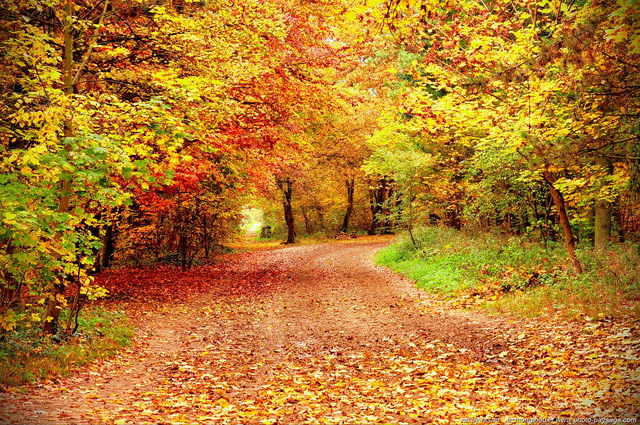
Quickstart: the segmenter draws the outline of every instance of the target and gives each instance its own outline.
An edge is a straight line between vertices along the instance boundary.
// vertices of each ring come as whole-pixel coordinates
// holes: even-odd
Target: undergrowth
[[[590,248],[580,249],[578,254],[585,270],[584,274],[576,275],[570,267],[563,245],[549,242],[546,246],[522,238],[491,234],[473,234],[446,228],[426,228],[415,232],[416,246],[405,236],[397,237],[396,242],[377,253],[377,263],[388,267],[415,280],[418,286],[430,292],[441,294],[455,305],[467,307],[483,306],[494,312],[511,312],[525,317],[554,312],[573,318],[582,316],[588,318],[605,317],[640,316],[640,257],[635,246],[631,244],[615,244],[604,252],[597,252]]]
[[[108,311],[102,308],[92,308],[83,311],[79,319],[79,333],[67,336],[44,336],[38,327],[22,327],[0,334],[0,388],[23,385],[30,382],[62,376],[66,376],[74,369],[98,359],[112,356],[121,348],[129,345],[133,334],[133,329],[123,312]]]

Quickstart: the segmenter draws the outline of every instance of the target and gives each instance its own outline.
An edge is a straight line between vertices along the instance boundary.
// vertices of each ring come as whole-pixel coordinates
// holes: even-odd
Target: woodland
[[[427,289],[441,293],[463,267],[444,276],[442,285],[406,266],[407,260],[437,260],[440,253],[481,257],[495,248],[499,255],[517,245],[542,256],[523,254],[494,274],[487,258],[477,267],[478,284],[449,290],[456,307],[470,307],[559,281],[585,282],[615,295],[609,310],[576,313],[573,319],[637,320],[640,267],[640,5],[633,0],[0,0],[0,341],[2,358],[11,358],[8,346],[26,335],[56,343],[81,336],[83,312],[101,300],[117,308],[120,294],[139,284],[132,299],[141,302],[156,289],[147,276],[163,279],[176,273],[192,286],[170,290],[189,292],[200,284],[190,280],[201,269],[229,261],[232,241],[247,230],[249,211],[255,211],[259,242],[283,250],[311,239],[346,244],[378,235],[401,235],[394,246],[381,252],[377,260],[411,277]],[[491,248],[482,244],[493,238],[498,241]],[[250,277],[239,280],[252,289]]]

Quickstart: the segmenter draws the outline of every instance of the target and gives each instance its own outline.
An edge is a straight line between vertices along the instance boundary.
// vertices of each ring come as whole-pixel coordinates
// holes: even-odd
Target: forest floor
[[[415,288],[411,282],[373,264],[372,257],[386,242],[366,238],[329,244],[284,247],[228,256],[216,265],[200,267],[184,274],[171,269],[112,271],[101,276],[101,281],[112,289],[111,307],[125,309],[137,327],[134,345],[117,356],[85,367],[70,377],[37,383],[0,394],[0,423],[22,424],[265,423],[517,423],[516,419],[564,418],[564,424],[594,418],[625,424],[640,418],[639,336],[637,326],[623,321],[599,320],[568,322],[553,318],[519,319],[503,316],[492,318],[475,311],[453,309],[448,302]]]

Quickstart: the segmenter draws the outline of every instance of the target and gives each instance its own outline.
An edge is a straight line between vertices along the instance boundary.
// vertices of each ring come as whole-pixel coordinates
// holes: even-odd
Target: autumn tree
[[[3,262],[2,283],[4,292],[15,292],[19,298],[23,290],[39,295],[47,306],[45,316],[31,315],[32,320],[44,320],[44,328],[48,333],[56,332],[58,316],[65,303],[64,292],[72,280],[78,295],[91,297],[100,293],[86,276],[86,271],[93,263],[92,255],[99,243],[90,230],[100,223],[96,213],[108,205],[116,206],[125,202],[128,196],[117,178],[143,178],[148,172],[143,158],[136,164],[127,153],[127,135],[112,130],[117,122],[126,126],[132,123],[130,107],[119,102],[106,92],[85,90],[83,77],[88,58],[108,17],[110,3],[104,3],[99,7],[79,7],[71,1],[30,2],[22,1],[3,5],[0,14],[2,21],[2,118],[0,124],[2,136],[2,204],[3,226],[2,230]],[[14,306],[6,299],[2,309],[7,313]],[[14,326],[16,322],[4,321],[5,330]]]
[[[287,242],[291,242],[296,231],[297,223],[304,223],[306,232],[312,232],[316,229],[336,231],[347,229],[356,209],[356,180],[362,176],[360,166],[367,150],[363,143],[364,136],[370,132],[371,118],[375,116],[375,109],[367,97],[360,94],[353,81],[361,48],[354,48],[355,39],[362,32],[363,28],[349,29],[347,23],[338,16],[348,8],[348,4],[338,1],[314,5],[307,13],[323,24],[303,28],[308,37],[287,41],[301,49],[301,42],[308,45],[295,62],[308,66],[308,78],[301,78],[299,73],[292,73],[299,80],[288,80],[289,87],[279,87],[280,93],[293,93],[290,103],[300,105],[301,100],[308,98],[290,119],[294,126],[287,126],[288,136],[284,130],[277,143],[273,163],[271,167],[278,190],[271,192],[282,202],[284,219],[287,229]],[[333,220],[340,209],[340,225]],[[301,10],[307,10],[305,5]]]
[[[402,2],[393,2],[384,16],[389,29],[405,50],[419,56],[411,63],[401,65],[401,72],[417,82],[400,94],[402,98],[395,110],[397,124],[442,147],[441,153],[454,147],[462,161],[451,163],[450,183],[457,182],[467,200],[481,206],[487,185],[491,178],[513,196],[511,206],[522,205],[522,195],[543,183],[553,201],[569,256],[576,271],[581,272],[581,265],[576,256],[574,226],[585,217],[580,212],[592,208],[598,198],[600,215],[606,221],[606,202],[612,202],[624,188],[628,179],[629,148],[638,141],[633,125],[637,113],[637,52],[614,38],[631,38],[628,24],[636,12],[632,6],[617,8],[605,3],[582,5],[559,2],[469,2],[445,6],[423,4],[422,8]],[[528,227],[527,219],[523,218],[519,226]],[[613,169],[605,164],[607,158],[612,161]],[[502,207],[504,213],[515,209]],[[607,226],[597,226],[606,233]]]
[[[314,128],[309,131],[312,140],[310,166],[314,179],[314,203],[324,205],[323,214],[332,217],[332,231],[338,234],[348,232],[353,218],[358,217],[359,227],[363,226],[362,217],[368,215],[367,196],[367,180],[362,168],[364,161],[369,154],[369,149],[365,141],[375,129],[377,113],[375,99],[365,92],[355,89],[352,85],[351,89],[343,88],[343,98],[338,110],[326,113],[314,120]]]
[[[2,109],[0,128],[2,135],[2,245],[3,328],[15,327],[17,314],[8,314],[25,289],[38,294],[50,305],[45,317],[29,316],[44,321],[46,330],[54,333],[67,291],[74,287],[86,296],[99,293],[88,276],[102,241],[112,241],[119,228],[116,248],[140,235],[143,227],[151,225],[156,243],[181,253],[184,268],[193,262],[195,251],[194,240],[207,240],[217,231],[214,224],[232,221],[247,182],[256,178],[252,164],[270,157],[277,143],[285,150],[299,142],[288,136],[301,132],[300,120],[303,112],[325,102],[326,84],[318,73],[338,59],[327,43],[328,36],[314,8],[294,3],[219,2],[208,4],[189,2],[155,2],[151,4],[122,0],[75,2],[71,0],[29,1],[3,2],[0,14],[2,21]],[[122,224],[114,230],[112,219]]]

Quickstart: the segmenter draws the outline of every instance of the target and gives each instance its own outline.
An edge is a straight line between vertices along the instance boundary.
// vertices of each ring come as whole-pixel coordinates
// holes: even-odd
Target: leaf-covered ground
[[[100,277],[138,325],[135,347],[110,360],[99,362],[68,378],[46,382],[0,394],[0,423],[31,424],[70,424],[275,423],[279,424],[320,423],[461,423],[482,421],[512,423],[553,417],[577,420],[600,418],[625,423],[640,416],[639,338],[637,324],[611,321],[564,322],[550,318],[521,320],[486,317],[479,313],[452,309],[449,304],[415,289],[410,282],[372,264],[372,254],[384,244],[373,240],[320,245],[298,246],[231,256],[222,263],[182,273],[171,270],[111,272]]]

